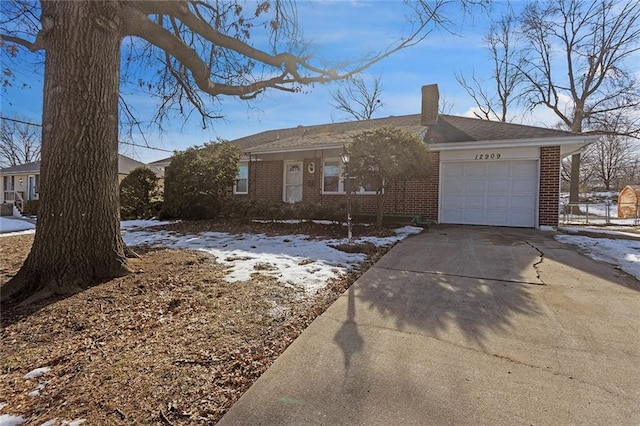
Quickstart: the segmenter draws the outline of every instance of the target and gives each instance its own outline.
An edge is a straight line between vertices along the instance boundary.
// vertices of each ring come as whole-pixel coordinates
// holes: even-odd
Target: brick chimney
[[[422,102],[421,121],[421,125],[426,126],[431,126],[436,124],[438,116],[439,97],[439,93],[437,84],[428,85],[422,86]]]

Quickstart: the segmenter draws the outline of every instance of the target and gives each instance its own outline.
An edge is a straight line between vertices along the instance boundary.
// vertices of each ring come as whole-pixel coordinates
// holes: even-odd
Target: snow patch
[[[556,235],[555,239],[562,243],[574,245],[578,247],[589,257],[593,259],[603,261],[617,266],[622,270],[640,280],[640,241],[621,239],[593,238],[584,236],[570,235]]]
[[[50,371],[51,369],[50,367],[46,366],[44,367],[37,368],[27,373],[23,378],[26,379],[36,378]]]

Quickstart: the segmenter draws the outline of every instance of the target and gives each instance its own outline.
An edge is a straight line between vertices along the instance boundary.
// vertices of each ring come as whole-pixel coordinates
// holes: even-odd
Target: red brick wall
[[[284,170],[282,161],[251,161],[249,169],[249,193],[251,198],[259,198],[275,200],[283,200],[283,186]]]
[[[384,214],[419,214],[430,220],[437,220],[438,204],[439,153],[431,153],[432,161],[432,173],[428,180],[415,180],[389,185],[385,192],[384,209]],[[262,198],[281,201],[283,190],[283,161],[251,161],[249,168],[249,198]],[[305,159],[303,163],[303,200],[331,204],[345,203],[346,199],[346,194],[322,194],[322,158]],[[352,194],[352,201],[359,214],[376,214],[376,199],[375,195]],[[309,171],[310,162],[315,162],[315,171],[312,175]]]
[[[539,206],[539,226],[557,226],[559,218],[559,200],[560,178],[560,164],[561,162],[559,145],[550,147],[540,147],[540,183]]]
[[[425,212],[424,210],[425,219],[430,220],[434,222],[438,220],[439,200],[439,176],[440,154],[439,152],[430,152],[431,162],[431,174],[425,189]]]

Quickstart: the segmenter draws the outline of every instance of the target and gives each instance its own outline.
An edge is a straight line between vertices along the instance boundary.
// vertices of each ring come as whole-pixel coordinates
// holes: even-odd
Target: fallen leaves
[[[309,323],[345,291],[358,275],[357,271],[332,282],[315,295],[309,295],[292,285],[278,282],[276,278],[257,273],[247,282],[229,283],[222,279],[227,272],[210,257],[194,251],[156,249],[137,251],[142,257],[130,260],[134,274],[103,283],[73,296],[29,308],[3,307],[0,358],[0,403],[7,402],[1,412],[24,417],[36,425],[55,419],[87,419],[87,424],[137,424],[157,422],[174,424],[214,424],[306,327]],[[33,235],[0,238],[0,249],[6,262],[0,270],[0,282],[4,282],[15,273],[28,253]],[[24,374],[41,367],[51,368],[37,378],[24,379]],[[372,263],[383,252],[367,249]],[[268,224],[269,233],[277,232],[277,226]],[[322,228],[314,227],[315,236],[319,236]],[[269,270],[269,265],[262,265],[256,270]],[[292,232],[288,224],[282,233]]]

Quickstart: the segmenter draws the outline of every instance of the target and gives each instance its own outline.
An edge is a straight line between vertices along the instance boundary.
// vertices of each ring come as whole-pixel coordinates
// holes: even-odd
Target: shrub
[[[194,147],[173,156],[170,164],[165,170],[165,183],[164,202],[162,216],[192,220],[216,218],[223,212],[223,208],[229,197],[238,172],[239,147],[227,142],[205,144],[203,147]]]
[[[145,167],[140,167],[135,169],[124,178],[120,184],[120,194],[121,218],[125,220],[142,218],[147,219],[156,216],[159,210],[159,203],[153,200],[157,193],[157,185],[158,179],[154,172]]]
[[[39,200],[35,199],[37,200],[28,200],[24,201],[23,207],[22,209],[22,213],[27,216],[36,216],[38,212],[39,202]]]

